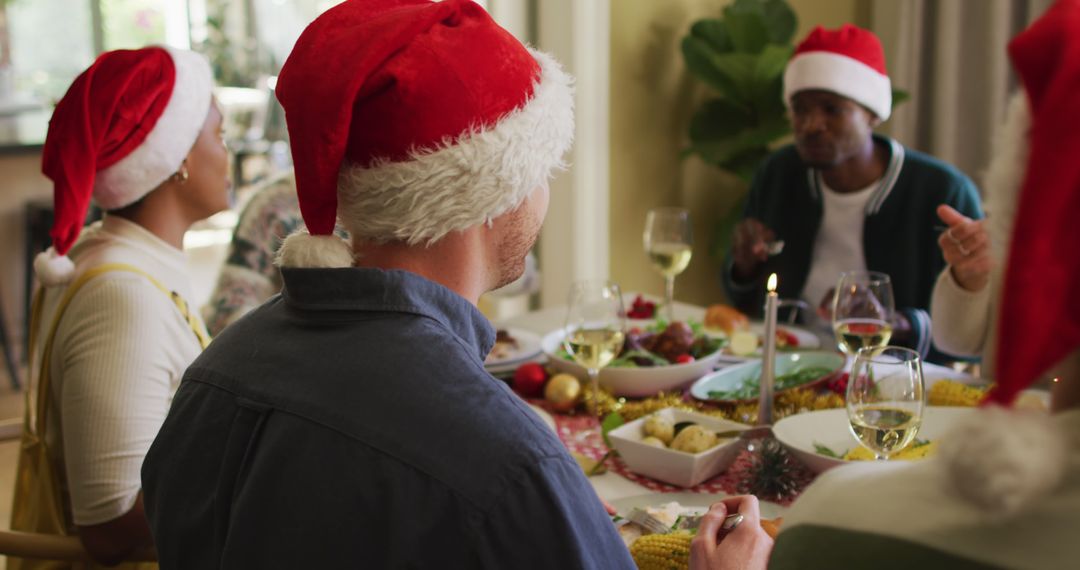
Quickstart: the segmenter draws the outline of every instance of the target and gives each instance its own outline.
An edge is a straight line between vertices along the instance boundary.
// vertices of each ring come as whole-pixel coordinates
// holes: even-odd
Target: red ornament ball
[[[547,372],[539,363],[524,363],[518,367],[514,374],[512,385],[513,390],[523,397],[535,398],[541,395],[544,385],[548,378]]]

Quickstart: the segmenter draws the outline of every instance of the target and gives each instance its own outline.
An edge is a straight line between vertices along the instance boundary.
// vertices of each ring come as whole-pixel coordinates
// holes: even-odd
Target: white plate
[[[712,494],[706,493],[678,492],[674,493],[654,493],[620,498],[608,501],[617,511],[621,515],[626,517],[633,508],[657,507],[672,502],[676,502],[685,507],[694,508],[702,513],[706,512],[711,505],[731,496],[723,493]],[[766,501],[759,501],[762,518],[773,519],[784,515],[786,508],[778,504]]]
[[[814,471],[819,472],[850,462],[833,458],[816,453],[814,444],[818,443],[827,447],[840,455],[859,444],[850,431],[846,407],[805,413],[789,416],[776,423],[772,428],[776,438]],[[976,408],[926,406],[924,410],[922,424],[916,438],[927,440],[939,440],[957,420],[965,416],[976,412]]]
[[[515,366],[538,356],[542,353],[541,340],[540,336],[528,330],[507,327],[500,329],[505,331],[518,342],[518,347],[510,350],[507,354],[500,358],[485,360],[485,367],[490,371],[494,369],[502,369]]]
[[[821,341],[819,337],[809,330],[797,326],[778,324],[778,328],[785,330],[792,334],[798,340],[798,347],[786,347],[779,351],[790,350],[813,350],[821,347]],[[730,352],[730,346],[722,348],[723,359],[728,361],[743,360],[748,360],[760,357],[762,352],[761,346],[752,355],[735,355]],[[752,321],[749,325],[749,330],[757,335],[760,340],[764,333],[764,324],[759,321]],[[725,332],[706,329],[706,333],[717,338],[727,338]]]
[[[653,395],[657,392],[682,388],[713,370],[723,351],[717,351],[712,354],[690,363],[663,366],[632,368],[603,368],[599,375],[599,383],[610,388],[616,396],[640,397]],[[574,375],[581,379],[587,379],[587,371],[576,363],[560,357],[558,353],[564,336],[564,329],[556,329],[542,338],[542,346],[549,359],[548,365],[560,372],[566,372]]]
[[[697,400],[719,402],[735,402],[756,400],[757,396],[741,400],[737,399],[725,400],[709,398],[709,391],[733,390],[745,384],[746,382],[760,378],[762,363],[759,359],[729,366],[706,375],[691,385],[690,394]],[[818,367],[830,369],[828,373],[799,386],[777,391],[779,393],[792,389],[816,386],[822,382],[834,377],[845,368],[845,357],[841,354],[836,352],[800,350],[778,353],[775,359],[775,375],[780,376],[805,367]]]

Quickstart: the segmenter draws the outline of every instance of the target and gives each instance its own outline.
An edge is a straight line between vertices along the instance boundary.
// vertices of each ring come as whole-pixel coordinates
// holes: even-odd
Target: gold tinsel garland
[[[673,407],[743,423],[752,424],[757,420],[758,403],[753,403],[730,405],[685,400],[680,392],[661,392],[654,396],[640,399],[617,398],[601,387],[599,401],[600,417],[604,417],[613,412],[618,412],[627,423],[664,408]],[[811,389],[796,389],[777,394],[774,399],[774,419],[778,420],[789,415],[811,411],[845,407],[843,397],[831,392],[820,394]],[[586,386],[583,391],[583,402],[586,410],[594,410],[595,396],[590,386]]]

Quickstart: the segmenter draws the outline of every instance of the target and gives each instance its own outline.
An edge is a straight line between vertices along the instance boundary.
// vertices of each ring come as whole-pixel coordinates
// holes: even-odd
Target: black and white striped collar
[[[884,138],[890,146],[891,155],[889,163],[883,176],[878,183],[866,206],[866,215],[872,215],[878,212],[893,189],[903,166],[905,151],[903,146],[895,140],[890,138]],[[807,179],[811,195],[815,200],[820,202],[822,198],[822,181],[820,171],[815,169],[807,169]]]

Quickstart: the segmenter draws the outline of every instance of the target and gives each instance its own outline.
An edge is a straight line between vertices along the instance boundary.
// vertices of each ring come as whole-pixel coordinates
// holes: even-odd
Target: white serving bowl
[[[851,462],[818,454],[815,450],[815,443],[819,443],[842,455],[845,451],[860,445],[850,431],[846,408],[839,408],[798,414],[784,418],[772,426],[775,437],[812,470],[819,473],[831,468]],[[972,408],[927,406],[924,410],[922,423],[916,438],[937,441],[946,433],[957,420],[976,411]]]
[[[662,366],[633,368],[603,368],[598,376],[600,384],[611,389],[614,395],[634,397],[650,396],[662,391],[682,388],[713,370],[721,355],[719,350],[691,363]],[[563,342],[564,332],[561,328],[546,335],[542,341],[542,347],[549,359],[548,365],[561,372],[573,374],[583,381],[587,379],[587,370],[574,362],[562,358],[557,354]]]
[[[644,443],[643,424],[649,416],[645,416],[608,432],[608,439],[631,471],[681,487],[692,487],[719,474],[731,464],[740,447],[736,438],[696,454],[658,447]],[[653,413],[666,418],[673,423],[692,422],[717,432],[750,429],[747,425],[675,408],[666,408]]]

